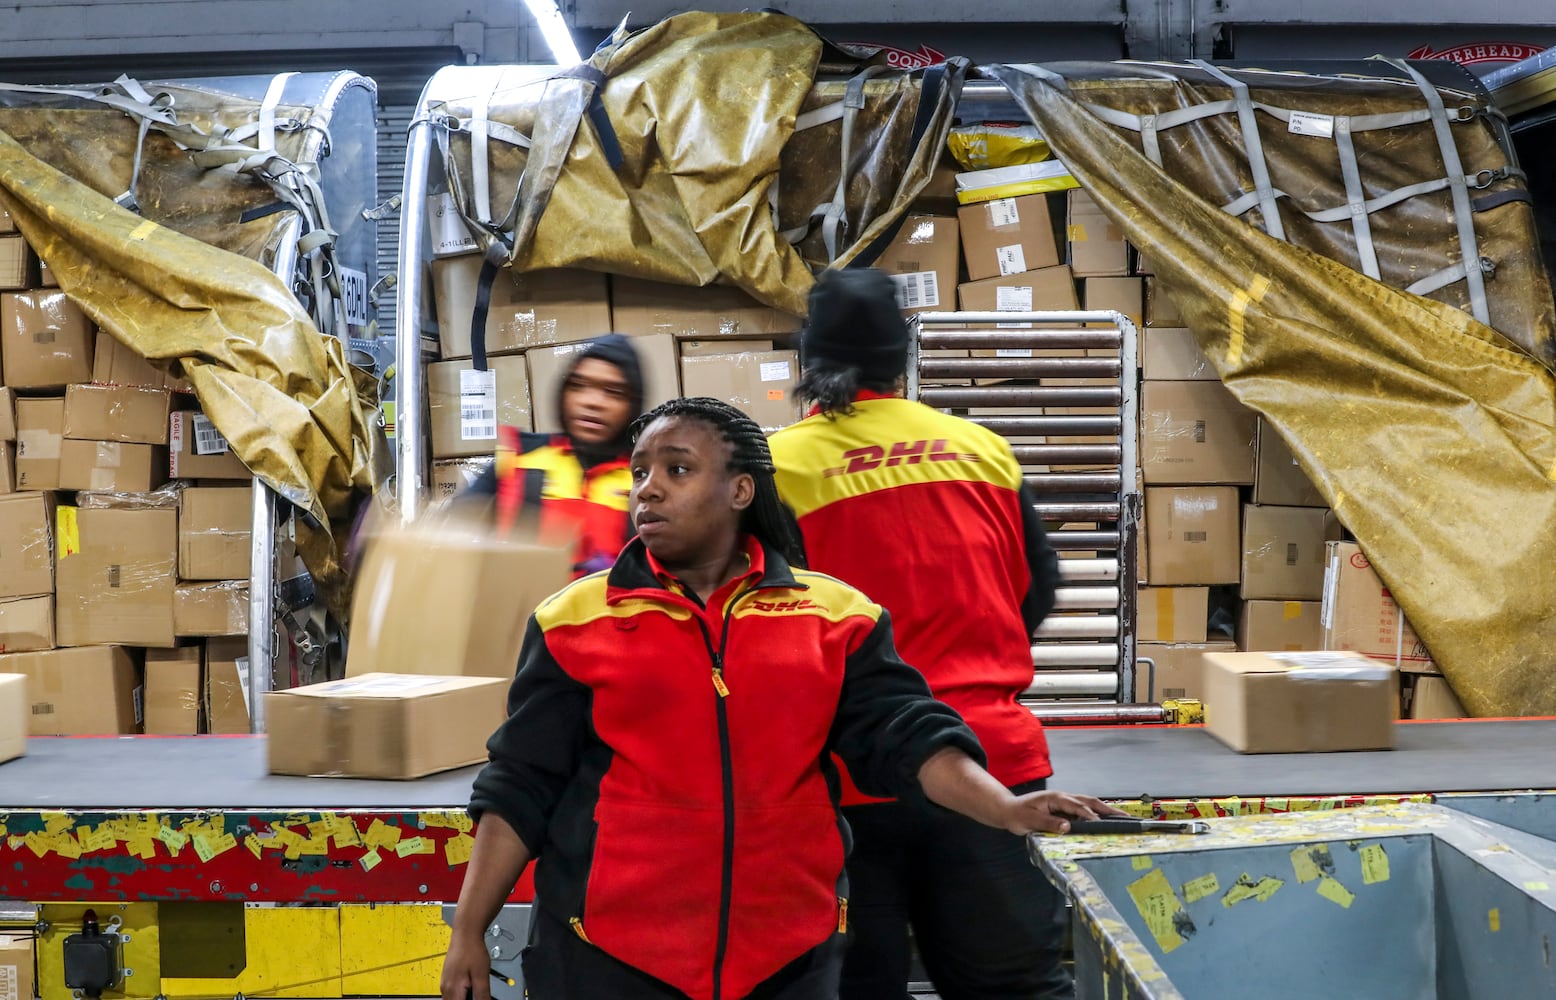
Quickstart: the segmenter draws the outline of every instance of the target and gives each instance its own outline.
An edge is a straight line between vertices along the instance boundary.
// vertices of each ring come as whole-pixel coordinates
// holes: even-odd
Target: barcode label
[[[144,725],[144,690],[142,685],[136,685],[133,690],[132,697],[134,716],[137,725]]]
[[[938,308],[940,304],[937,275],[936,271],[920,271],[894,275],[891,277],[897,286],[899,308],[906,310],[913,309],[929,309]]]
[[[202,414],[196,414],[191,417],[195,436],[195,454],[204,456],[229,453],[230,449],[229,443],[208,418]]]
[[[1014,198],[998,199],[988,202],[990,226],[996,228],[1018,225],[1020,221],[1019,209]]]
[[[1022,273],[1028,270],[1024,257],[1024,250],[1020,243],[996,248],[996,254],[1000,276],[1006,276]]]
[[[1200,420],[1195,422],[1193,438],[1195,443],[1200,444],[1206,443],[1206,421]]]
[[[341,284],[342,308],[346,322],[349,326],[366,327],[369,321],[369,287],[366,274],[361,271],[340,266],[339,271]]]
[[[495,440],[497,436],[497,399],[495,371],[491,370],[482,371],[466,370],[460,372],[460,419],[461,441],[476,441]]]
[[[1287,566],[1294,566],[1298,564],[1299,548],[1296,543],[1287,543],[1286,562]]]
[[[252,714],[250,703],[249,680],[249,667],[250,661],[248,656],[242,656],[235,659],[238,678],[238,686],[243,699],[246,713]]]
[[[996,357],[1007,358],[1029,358],[1033,356],[1031,349],[1006,349],[996,349],[995,353]]]
[[[1001,287],[996,289],[996,311],[1007,312],[1027,312],[1032,310],[1033,289],[1029,286],[1019,286],[1017,287]],[[1012,323],[996,324],[997,328],[1010,328],[1023,329],[1030,328],[1030,324]]]
[[[760,378],[761,382],[781,381],[791,379],[791,367],[788,361],[761,363],[760,368]]]
[[[1188,531],[1183,533],[1183,540],[1187,543],[1196,543],[1205,542],[1208,536],[1206,531]]]

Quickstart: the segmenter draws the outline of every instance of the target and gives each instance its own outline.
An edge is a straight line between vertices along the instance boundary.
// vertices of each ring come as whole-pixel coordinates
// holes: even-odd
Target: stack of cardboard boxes
[[[246,648],[251,508],[250,474],[195,405],[186,388],[96,327],[73,301],[50,283],[35,254],[0,212],[0,461],[0,672],[27,675],[32,735],[154,732],[247,731],[249,719],[233,682]]]

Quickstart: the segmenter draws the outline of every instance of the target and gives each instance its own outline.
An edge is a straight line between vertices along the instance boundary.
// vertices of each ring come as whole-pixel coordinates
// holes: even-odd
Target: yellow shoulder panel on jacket
[[[536,620],[544,632],[558,628],[582,626],[604,618],[628,618],[647,613],[661,613],[675,620],[689,620],[692,614],[688,609],[648,599],[628,599],[614,605],[607,603],[608,569],[581,578],[542,602],[535,612]]]

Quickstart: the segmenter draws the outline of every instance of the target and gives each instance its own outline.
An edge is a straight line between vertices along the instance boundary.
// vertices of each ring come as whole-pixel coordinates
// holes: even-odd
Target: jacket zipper
[[[727,951],[732,897],[735,822],[732,750],[726,702],[729,690],[723,676],[724,659],[723,652],[727,647],[734,607],[742,595],[736,595],[724,612],[721,637],[718,647],[714,646],[704,618],[699,615],[698,620],[712,664],[712,675],[716,696],[716,711],[720,750],[724,830],[721,870],[720,904],[717,938],[714,961],[714,981],[713,1000],[722,998],[722,970]]]

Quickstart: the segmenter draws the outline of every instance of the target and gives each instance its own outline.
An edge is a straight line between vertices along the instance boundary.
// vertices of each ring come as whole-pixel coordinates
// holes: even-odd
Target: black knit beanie
[[[808,317],[801,336],[802,362],[807,366],[827,364],[857,368],[864,379],[888,382],[906,374],[909,331],[899,309],[895,282],[879,269],[828,269],[819,276],[810,293]]]

